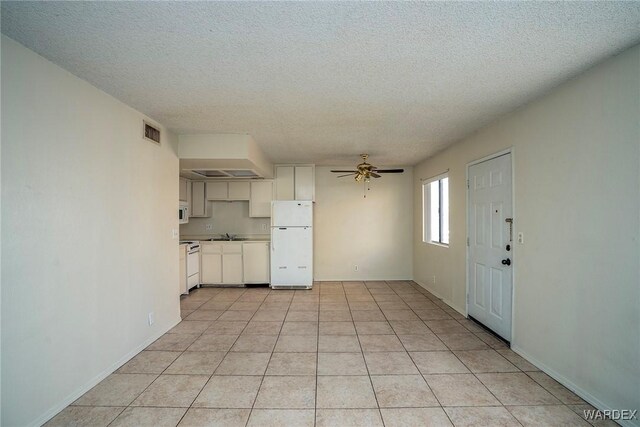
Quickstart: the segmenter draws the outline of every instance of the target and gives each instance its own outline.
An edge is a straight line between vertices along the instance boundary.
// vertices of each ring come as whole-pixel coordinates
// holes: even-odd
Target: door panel
[[[511,154],[506,154],[469,167],[469,236],[473,237],[469,241],[468,281],[469,302],[468,311],[471,316],[507,340],[511,340],[512,265],[503,265],[502,261],[508,258],[513,261],[512,247],[508,252],[506,246],[510,243],[509,225],[505,220],[512,217],[512,193]]]
[[[481,309],[485,309],[485,294],[484,290],[485,286],[485,279],[486,275],[485,273],[486,269],[484,265],[479,264],[475,264],[475,276],[474,287],[475,289],[473,302]]]

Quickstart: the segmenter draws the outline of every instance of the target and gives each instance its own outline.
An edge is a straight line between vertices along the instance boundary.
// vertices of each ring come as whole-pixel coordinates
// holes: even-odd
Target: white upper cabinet
[[[315,198],[314,174],[315,176],[314,166],[308,165],[310,166],[295,166],[295,179],[294,186],[295,200],[306,201],[313,201]]]
[[[187,196],[187,186],[188,180],[185,178],[180,177],[182,178],[179,178],[179,201],[187,202],[188,201]]]
[[[250,182],[246,181],[208,181],[206,187],[206,196],[207,200],[237,201],[250,200]]]
[[[275,171],[275,185],[276,191],[275,200],[294,200],[294,166],[276,166]]]
[[[314,165],[280,165],[275,167],[275,200],[292,200],[313,201],[315,198],[315,169]]]
[[[250,182],[244,181],[233,181],[228,183],[228,200],[250,200]]]
[[[229,194],[229,183],[220,181],[217,182],[213,181],[208,181],[206,187],[206,200],[228,200]]]
[[[259,181],[252,181],[250,184],[250,192],[249,215],[251,217],[271,217],[271,202],[273,198],[273,182],[269,180],[261,180]]]
[[[202,217],[206,216],[205,184],[205,181],[192,181],[191,186],[192,193],[191,208],[191,217]]]

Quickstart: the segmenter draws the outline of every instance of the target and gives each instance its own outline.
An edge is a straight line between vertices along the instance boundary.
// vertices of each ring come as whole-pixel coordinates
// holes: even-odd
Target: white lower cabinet
[[[243,284],[243,263],[242,254],[223,254],[222,259],[222,265],[223,263],[222,272],[222,284]]]
[[[221,284],[232,285],[243,284],[243,267],[242,244],[233,242],[201,242],[201,284]]]
[[[222,254],[209,254],[201,253],[201,284],[218,284],[222,282]]]
[[[269,242],[251,242],[243,244],[243,259],[244,283],[250,284],[269,283],[270,277],[270,263]]]
[[[269,269],[269,242],[249,242],[245,243],[235,242],[210,242],[202,241],[201,246],[201,263],[200,268],[202,284],[209,284],[236,285],[256,283],[269,283]]]
[[[243,284],[243,261],[242,244],[230,242],[222,244],[222,284]]]

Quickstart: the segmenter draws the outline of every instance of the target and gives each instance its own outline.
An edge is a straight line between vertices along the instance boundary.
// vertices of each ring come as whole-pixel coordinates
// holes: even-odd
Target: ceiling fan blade
[[[376,173],[403,173],[404,171],[404,169],[385,169],[381,170],[375,170]]]
[[[370,176],[374,177],[375,178],[379,178],[382,176],[380,175],[375,172],[370,172]]]
[[[357,173],[357,171],[349,170],[332,170],[329,172],[338,173]]]
[[[350,173],[342,175],[336,176],[339,178],[349,176],[358,174],[356,173],[358,172],[353,172],[351,173]]]

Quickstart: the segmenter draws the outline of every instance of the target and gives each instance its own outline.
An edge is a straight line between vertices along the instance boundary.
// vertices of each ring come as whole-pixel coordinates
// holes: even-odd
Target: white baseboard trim
[[[366,276],[354,278],[335,277],[331,276],[326,277],[320,276],[322,277],[314,277],[314,282],[322,282],[326,281],[331,282],[338,282],[353,281],[357,282],[372,281],[412,281],[413,279],[402,278],[394,277],[374,277]]]
[[[62,401],[51,408],[30,424],[29,427],[39,427],[51,419],[64,409],[123,365],[144,349],[182,321],[179,317],[178,320],[170,324],[170,326],[161,332],[154,335],[128,353],[119,360],[90,380],[77,390],[66,397]]]
[[[462,311],[453,305],[452,305],[451,301],[446,298],[443,297],[431,288],[425,284],[414,279],[413,281],[423,288],[431,293],[444,302],[451,308],[453,309],[462,315],[466,317],[466,312]]]
[[[523,349],[515,344],[511,342],[511,349],[551,377],[570,390],[597,409],[601,410],[622,409],[637,409],[635,408],[614,408],[575,384],[571,381],[542,362],[531,356]],[[621,425],[627,427],[635,427],[640,426],[640,420],[630,421],[632,420],[621,420],[617,422]]]

